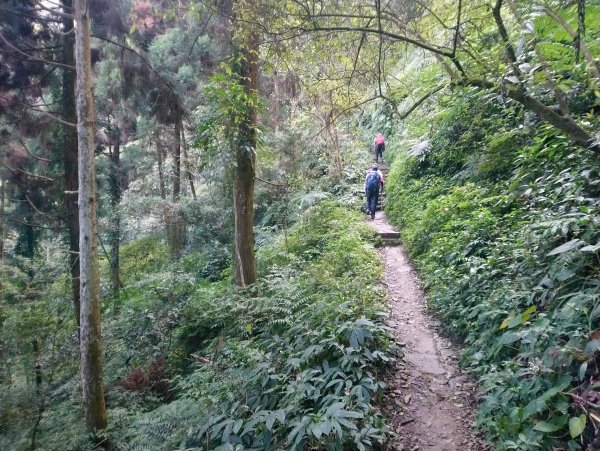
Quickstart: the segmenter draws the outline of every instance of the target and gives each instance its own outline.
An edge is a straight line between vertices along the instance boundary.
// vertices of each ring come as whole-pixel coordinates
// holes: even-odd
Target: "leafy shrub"
[[[123,246],[121,247],[120,263],[121,277],[125,284],[144,278],[148,274],[157,272],[168,259],[168,253],[166,247],[154,236],[150,235]]]
[[[473,131],[482,125],[472,116],[485,110],[485,102],[473,109],[465,109],[464,99],[457,99],[449,114],[437,118],[444,123],[436,132],[442,143],[434,146],[423,162],[409,156],[396,159],[388,180],[388,214],[402,229],[403,239],[428,288],[430,305],[437,311],[449,333],[464,340],[463,363],[479,376],[483,392],[478,420],[497,449],[582,449],[595,438],[595,411],[588,400],[596,397],[599,313],[597,244],[600,240],[600,224],[598,220],[599,168],[595,156],[570,146],[566,139],[547,126],[510,130],[515,117],[490,116],[492,139]],[[479,157],[464,156],[469,147],[478,149]],[[526,132],[533,133],[533,139],[523,138]]]
[[[189,373],[176,379],[176,401],[138,418],[127,431],[128,443],[160,449],[170,449],[178,446],[232,449],[237,446],[255,449],[299,449],[312,448],[345,449],[370,449],[382,442],[387,431],[382,418],[372,404],[383,386],[374,370],[389,361],[389,340],[381,319],[383,294],[375,287],[381,271],[377,256],[366,244],[365,239],[374,237],[357,216],[329,201],[310,209],[290,232],[287,242],[282,238],[268,248],[261,249],[263,280],[250,291],[225,290],[220,293],[201,287],[190,299],[183,316],[188,323],[180,327],[181,352],[192,354],[194,362]],[[198,415],[192,423],[189,418],[190,411]]]

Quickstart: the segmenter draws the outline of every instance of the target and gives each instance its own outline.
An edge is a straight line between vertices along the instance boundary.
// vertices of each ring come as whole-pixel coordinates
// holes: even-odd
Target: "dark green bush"
[[[470,101],[456,98],[448,113],[441,114],[430,153],[422,161],[414,157],[397,158],[388,180],[388,214],[402,229],[403,240],[428,289],[430,305],[437,311],[449,333],[464,340],[463,361],[479,378],[483,393],[479,413],[479,422],[497,449],[580,449],[594,437],[593,419],[586,417],[581,398],[598,378],[598,343],[595,332],[600,326],[599,262],[597,256],[600,228],[598,220],[599,168],[596,157],[585,151],[571,147],[566,139],[547,126],[514,129],[514,116],[500,116],[483,101],[477,107],[477,95]],[[489,118],[481,120],[487,110]]]
[[[177,333],[179,344],[177,353],[192,359],[186,372],[175,380],[176,400],[135,419],[125,432],[128,444],[156,449],[171,449],[177,447],[208,447],[212,449],[305,449],[309,448],[346,449],[371,449],[383,440],[388,430],[373,403],[383,386],[375,370],[389,361],[389,340],[382,322],[383,294],[376,286],[381,270],[378,256],[367,243],[374,238],[374,232],[363,223],[360,216],[332,202],[323,202],[307,211],[300,221],[291,229],[287,238],[282,237],[259,252],[263,276],[261,282],[249,291],[199,287],[186,304]]]

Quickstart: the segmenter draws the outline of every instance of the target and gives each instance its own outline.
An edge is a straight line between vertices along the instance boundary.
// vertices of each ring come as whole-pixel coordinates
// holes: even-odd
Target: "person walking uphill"
[[[383,134],[380,132],[378,132],[374,139],[373,147],[375,155],[375,163],[378,163],[380,159],[382,164],[383,162],[383,153],[385,150],[385,142]]]
[[[371,171],[369,171],[366,177],[365,182],[365,191],[367,202],[367,215],[371,214],[371,219],[375,219],[375,214],[377,207],[380,186],[383,186],[384,182],[383,176],[379,169],[377,165],[373,165]]]

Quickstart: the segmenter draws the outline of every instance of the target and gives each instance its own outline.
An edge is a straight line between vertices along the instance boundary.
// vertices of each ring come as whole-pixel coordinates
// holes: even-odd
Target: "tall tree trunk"
[[[257,279],[256,264],[254,250],[254,235],[253,231],[254,213],[254,195],[256,152],[257,137],[256,133],[257,121],[257,113],[256,102],[252,100],[258,95],[259,66],[258,55],[258,34],[251,30],[244,30],[244,44],[241,50],[242,56],[239,69],[239,74],[246,93],[250,99],[245,108],[245,117],[240,121],[238,139],[235,151],[236,162],[234,192],[235,251],[235,266],[236,282],[238,286],[245,286],[255,283]]]
[[[102,361],[100,295],[96,214],[95,172],[94,157],[94,103],[92,89],[89,4],[87,0],[74,0],[75,19],[77,24],[75,31],[76,93],[77,128],[78,136],[79,202],[80,248],[81,317],[80,342],[80,362],[85,420],[87,428],[91,431],[105,429],[107,424],[107,419],[103,388],[103,366]]]
[[[196,201],[197,197],[192,173],[190,169],[190,162],[188,156],[188,149],[186,140],[185,135],[185,130],[183,125],[183,121],[181,120],[180,126],[182,149],[182,154],[184,162],[184,165],[193,199]]]
[[[113,140],[113,145],[111,155],[110,193],[111,215],[110,240],[111,251],[110,249],[110,267],[113,296],[118,296],[121,287],[120,274],[120,252],[121,220],[119,208],[122,196],[122,191],[123,177],[120,156],[121,136],[119,126],[112,130]]]
[[[80,315],[79,242],[79,225],[77,200],[78,184],[77,161],[78,155],[77,130],[71,126],[63,125],[62,133],[63,139],[64,184],[65,196],[65,218],[68,232],[69,246],[69,264],[71,275],[71,279],[73,302],[76,325],[79,337]],[[69,69],[64,69],[62,75],[62,110],[66,121],[76,123],[77,119],[75,103],[75,72]],[[74,33],[69,33],[73,28],[73,20],[66,15],[63,19],[63,63],[70,66],[75,66],[75,59],[74,55],[75,49]],[[72,14],[72,0],[62,0],[62,9],[65,14]]]
[[[333,156],[333,164],[334,170],[333,172],[336,177],[340,176],[343,169],[343,164],[341,152],[335,119],[335,111],[333,107],[333,98],[330,94],[330,102],[332,106],[325,118],[325,129],[330,146],[331,155]]]
[[[186,223],[182,211],[178,202],[181,194],[181,144],[182,132],[181,128],[182,122],[180,113],[178,111],[174,126],[174,133],[175,143],[173,153],[173,175],[172,204],[165,203],[165,218],[166,236],[171,255],[175,256],[182,250],[185,245],[186,239]]]
[[[37,432],[45,410],[45,399],[42,390],[43,374],[40,362],[39,343],[36,337],[32,341],[32,347],[34,363],[34,376],[37,406],[38,410],[35,423],[32,429],[32,433],[30,449],[34,451],[37,447],[36,442]]]
[[[164,172],[164,159],[162,146],[158,137],[156,139],[157,160],[159,181],[159,187],[161,199],[166,202],[166,192]]]
[[[181,120],[179,113],[174,125],[174,134],[175,142],[173,156],[173,179],[172,198],[173,202],[176,202],[181,192],[181,132],[180,130]]]

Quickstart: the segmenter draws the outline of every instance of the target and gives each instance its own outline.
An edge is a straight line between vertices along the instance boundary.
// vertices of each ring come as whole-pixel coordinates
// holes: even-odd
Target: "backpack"
[[[385,143],[384,142],[384,136],[382,134],[378,134],[375,141],[377,145]]]
[[[379,189],[380,179],[380,175],[375,171],[371,171],[368,175],[366,181],[366,191],[369,192]]]

